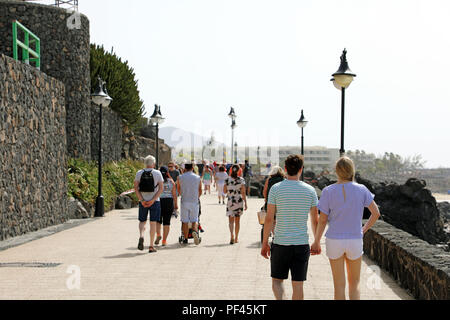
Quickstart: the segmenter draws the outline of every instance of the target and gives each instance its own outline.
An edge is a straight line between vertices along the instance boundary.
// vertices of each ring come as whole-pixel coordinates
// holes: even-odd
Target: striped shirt
[[[309,245],[308,226],[307,225],[310,209],[318,206],[318,198],[314,188],[303,182],[299,181],[286,180],[273,186],[270,191],[268,199],[268,204],[276,205],[276,223],[274,244],[286,246],[299,245]]]

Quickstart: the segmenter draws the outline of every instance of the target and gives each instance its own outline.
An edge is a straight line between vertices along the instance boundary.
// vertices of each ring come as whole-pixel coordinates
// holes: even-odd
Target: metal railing
[[[16,20],[17,21],[13,21],[12,27],[13,37],[13,57],[15,60],[19,60],[19,48],[23,49],[22,50],[22,61],[27,64],[30,64],[31,62],[35,63],[35,67],[40,70],[41,63],[40,62],[40,39],[34,34],[24,26]],[[18,39],[18,33],[20,29],[24,34],[24,38],[23,42]],[[30,48],[34,43],[34,49]]]
[[[48,5],[52,5],[58,7],[60,7],[74,11],[78,11],[78,0],[23,0],[26,2],[33,2]]]

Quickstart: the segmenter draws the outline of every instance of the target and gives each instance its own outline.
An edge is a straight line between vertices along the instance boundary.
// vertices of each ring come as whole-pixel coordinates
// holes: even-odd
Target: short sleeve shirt
[[[166,181],[168,182],[164,182],[163,187],[164,188],[162,193],[160,197],[162,199],[172,199],[173,197],[172,190],[173,192],[174,183],[170,180]]]
[[[225,172],[218,172],[216,175],[216,179],[218,184],[224,184],[227,178],[228,178],[228,174]]]
[[[285,180],[274,185],[270,190],[267,203],[276,206],[276,222],[274,244],[286,246],[301,245],[309,245],[308,223],[307,223],[311,208],[317,207],[318,202],[318,198],[314,188],[307,184],[300,181]]]
[[[145,169],[137,172],[135,179],[135,182],[140,182],[141,177],[144,171],[152,171],[153,179],[154,177],[155,188],[155,192],[141,192],[144,201],[151,201],[156,193],[159,191],[159,183],[164,181],[161,172],[157,170],[153,169]],[[156,201],[160,201],[159,197]]]
[[[363,185],[354,182],[350,182],[345,184],[336,184],[329,186],[323,190],[318,207],[320,211],[328,216],[329,225],[326,237],[330,239],[363,239],[362,220],[365,207],[369,207],[374,200],[374,195]]]
[[[245,180],[239,176],[238,179],[235,179],[231,177],[228,177],[225,181],[225,185],[227,186],[228,196],[231,197],[241,197],[241,190],[242,186],[245,186]]]

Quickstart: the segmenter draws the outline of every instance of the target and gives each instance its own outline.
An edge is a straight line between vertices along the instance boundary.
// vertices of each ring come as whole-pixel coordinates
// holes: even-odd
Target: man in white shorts
[[[191,223],[193,231],[192,234],[195,244],[199,245],[200,241],[198,233],[199,211],[199,200],[202,194],[202,187],[201,178],[193,172],[193,164],[185,164],[185,168],[186,172],[177,179],[177,188],[178,192],[181,196],[180,214],[184,239],[183,243],[187,245],[189,234],[189,223]]]

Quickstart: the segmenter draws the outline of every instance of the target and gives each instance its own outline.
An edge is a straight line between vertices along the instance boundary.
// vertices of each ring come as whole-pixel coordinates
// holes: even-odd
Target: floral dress
[[[233,177],[228,177],[225,182],[225,184],[227,187],[227,194],[228,198],[227,207],[227,217],[239,217],[243,214],[244,208],[244,202],[241,194],[241,190],[242,186],[245,186],[245,181],[241,176],[236,179],[232,178]]]

